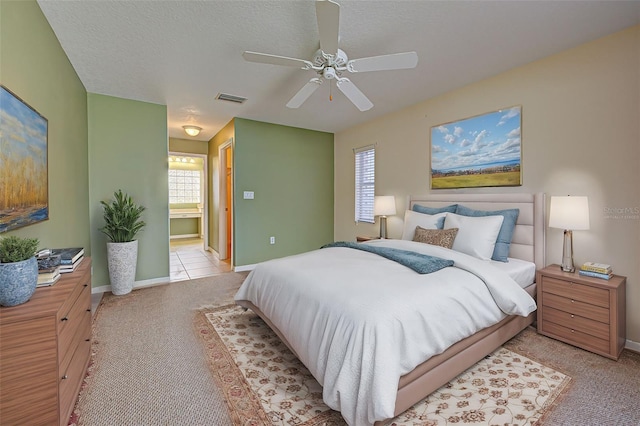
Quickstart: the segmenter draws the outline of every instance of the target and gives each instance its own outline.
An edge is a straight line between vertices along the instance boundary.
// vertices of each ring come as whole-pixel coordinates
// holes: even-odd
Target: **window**
[[[355,222],[363,222],[374,223],[374,214],[375,174],[375,149],[373,145],[360,148],[354,150],[355,154]]]
[[[191,170],[169,169],[169,204],[175,204],[194,203],[198,204],[201,203],[201,171],[197,170]]]

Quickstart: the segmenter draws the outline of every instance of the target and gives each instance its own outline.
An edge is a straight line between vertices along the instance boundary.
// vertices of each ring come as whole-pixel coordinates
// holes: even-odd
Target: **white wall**
[[[344,131],[335,135],[335,240],[354,240],[357,235],[378,235],[378,225],[355,224],[353,219],[354,203],[354,171],[353,148],[376,142],[376,194],[395,195],[399,214],[388,219],[390,237],[400,237],[403,216],[409,194],[429,194],[430,130],[432,126],[516,105],[522,105],[523,186],[508,188],[485,188],[457,190],[468,193],[525,192],[543,192],[549,195],[587,195],[590,203],[591,230],[574,232],[575,264],[589,260],[612,264],[616,273],[627,276],[627,339],[640,343],[640,213],[625,216],[608,214],[611,209],[640,209],[640,25],[629,29],[428,100],[401,111]],[[547,229],[547,264],[560,263],[562,252],[562,230]]]

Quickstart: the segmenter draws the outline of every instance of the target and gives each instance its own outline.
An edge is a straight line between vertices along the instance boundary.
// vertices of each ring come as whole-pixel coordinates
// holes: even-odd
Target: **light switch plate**
[[[246,199],[254,199],[254,192],[252,191],[244,191],[243,198]]]

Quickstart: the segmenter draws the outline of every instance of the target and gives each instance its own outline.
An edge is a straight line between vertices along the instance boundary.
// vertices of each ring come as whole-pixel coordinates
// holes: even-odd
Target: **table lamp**
[[[550,204],[549,227],[555,228],[564,229],[564,236],[562,262],[562,270],[566,272],[574,272],[572,233],[573,230],[589,230],[589,216],[588,197],[584,196],[552,196]]]
[[[380,216],[380,238],[385,239],[387,238],[387,234],[386,221],[388,215],[396,215],[396,207],[395,200],[394,196],[375,196],[374,201],[374,216]]]

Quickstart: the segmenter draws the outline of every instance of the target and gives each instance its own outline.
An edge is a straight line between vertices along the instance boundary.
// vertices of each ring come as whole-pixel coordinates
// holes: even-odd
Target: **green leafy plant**
[[[109,203],[101,201],[104,211],[105,226],[99,229],[113,242],[129,242],[134,240],[136,235],[146,224],[141,219],[142,213],[146,207],[135,204],[130,196],[120,190],[114,192],[114,199]]]
[[[18,262],[30,259],[31,257],[35,256],[38,246],[39,240],[35,238],[25,238],[14,236],[8,236],[10,237],[0,238],[0,263],[9,263]]]

